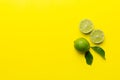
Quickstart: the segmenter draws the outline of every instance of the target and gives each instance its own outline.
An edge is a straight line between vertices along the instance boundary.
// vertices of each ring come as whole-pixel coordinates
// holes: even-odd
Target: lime
[[[89,42],[84,38],[80,38],[74,41],[74,45],[75,49],[77,49],[79,51],[83,52],[87,52],[89,50],[90,46]]]
[[[89,20],[87,19],[83,20],[82,20],[80,24],[80,30],[81,32],[86,34],[91,32],[92,31],[94,26],[93,27],[93,23]]]
[[[92,33],[90,34],[90,38],[93,43],[102,43],[104,40],[104,33],[100,30],[96,30],[92,31]]]

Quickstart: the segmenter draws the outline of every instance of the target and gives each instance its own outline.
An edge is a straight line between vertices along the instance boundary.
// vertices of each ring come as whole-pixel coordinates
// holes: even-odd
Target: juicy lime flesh
[[[86,20],[81,21],[80,26],[80,31],[83,33],[90,33],[93,29],[93,24],[90,20],[84,19]]]
[[[89,50],[90,46],[89,42],[84,38],[80,38],[74,41],[74,47],[79,51],[83,52],[87,52]]]
[[[95,30],[90,34],[90,38],[93,43],[102,43],[104,40],[104,33],[100,30]]]

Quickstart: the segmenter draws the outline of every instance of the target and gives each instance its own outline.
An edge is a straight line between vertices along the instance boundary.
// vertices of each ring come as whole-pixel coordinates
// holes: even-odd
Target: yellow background
[[[107,80],[107,79],[111,80],[115,79],[116,80],[120,80],[120,51],[120,37],[120,1],[118,0],[0,0],[0,80]],[[94,56],[94,60],[92,66],[87,65],[85,61],[84,55],[79,54],[73,47],[73,41],[80,37],[85,37],[89,41],[89,35],[82,34],[79,30],[79,25],[81,20],[86,18],[91,20],[94,24],[96,29],[101,29],[105,34],[105,41],[100,46],[105,50],[106,54],[106,62],[97,54],[92,50],[90,50]],[[95,45],[91,43],[91,46]]]

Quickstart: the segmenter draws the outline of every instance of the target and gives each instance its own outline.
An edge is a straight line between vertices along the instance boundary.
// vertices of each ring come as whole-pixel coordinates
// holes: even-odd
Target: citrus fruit
[[[80,30],[81,32],[86,34],[91,32],[93,29],[93,24],[90,20],[86,19],[84,20],[82,20],[80,24]]]
[[[74,45],[75,49],[79,50],[77,51],[85,52],[89,51],[90,45],[88,41],[84,38],[80,38],[74,41]]]
[[[103,31],[99,30],[95,30],[91,32],[90,37],[91,41],[94,43],[102,43],[104,40],[104,35]]]

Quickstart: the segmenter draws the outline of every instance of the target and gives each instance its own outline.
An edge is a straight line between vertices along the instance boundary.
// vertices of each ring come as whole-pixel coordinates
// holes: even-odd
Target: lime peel
[[[74,41],[74,45],[75,49],[82,52],[86,52],[90,49],[90,45],[88,41],[84,38],[79,38]]]

